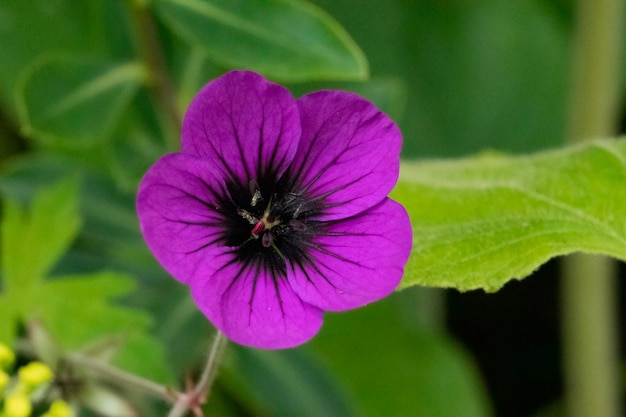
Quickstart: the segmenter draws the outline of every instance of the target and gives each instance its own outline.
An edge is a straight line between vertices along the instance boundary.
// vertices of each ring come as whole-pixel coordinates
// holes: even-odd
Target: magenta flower
[[[182,152],[164,156],[151,167],[140,184],[137,200],[141,229],[148,245],[161,264],[175,279],[190,286],[194,302],[213,324],[236,343],[263,348],[286,348],[304,343],[317,333],[322,323],[323,311],[340,311],[359,307],[388,295],[398,286],[411,248],[411,227],[404,207],[386,197],[398,177],[401,134],[396,125],[369,102],[353,94],[340,91],[319,91],[295,100],[285,88],[269,82],[256,73],[234,71],[207,84],[190,104],[182,127]]]

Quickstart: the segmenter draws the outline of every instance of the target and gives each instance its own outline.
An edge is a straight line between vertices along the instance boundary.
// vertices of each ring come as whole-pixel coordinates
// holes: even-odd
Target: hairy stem
[[[165,386],[114,367],[108,364],[85,355],[75,353],[71,353],[64,357],[68,362],[81,367],[89,369],[96,372],[98,376],[111,382],[124,386],[134,387],[154,396],[173,403],[180,394]]]
[[[188,392],[179,396],[177,401],[169,412],[168,417],[181,417],[189,410],[199,406],[206,401],[210,393],[211,387],[215,379],[223,351],[227,342],[226,338],[221,332],[217,331],[212,343],[205,366],[199,379],[195,386]]]
[[[614,262],[608,258],[583,254],[575,254],[563,260],[562,299],[565,393],[565,415],[572,417],[617,417],[622,415],[619,393],[619,369],[616,328],[617,306]],[[568,138],[573,142],[614,135],[617,124],[622,38],[622,14],[625,3],[621,0],[579,0],[569,124]]]

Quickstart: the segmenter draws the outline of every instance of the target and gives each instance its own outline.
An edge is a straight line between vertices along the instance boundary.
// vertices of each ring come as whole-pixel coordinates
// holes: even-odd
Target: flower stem
[[[128,0],[131,6],[139,53],[150,75],[150,86],[156,102],[169,123],[169,129],[166,129],[166,137],[169,149],[173,151],[177,149],[179,145],[178,138],[182,122],[182,115],[178,106],[176,90],[167,68],[165,57],[154,18],[147,2],[142,0]]]
[[[562,300],[565,394],[565,415],[572,417],[617,417],[622,415],[619,393],[619,367],[617,343],[617,310],[615,274],[616,270],[614,262],[608,258],[584,254],[575,254],[564,259],[562,285]],[[621,64],[623,0],[579,0],[569,124],[569,138],[573,142],[614,135],[617,126],[618,102],[620,91],[620,68]]]
[[[222,354],[228,339],[219,331],[217,331],[212,343],[206,363],[201,375],[196,385],[187,393],[179,395],[178,399],[169,413],[167,417],[181,417],[189,410],[200,405],[208,398],[211,387],[215,379]]]
[[[180,394],[170,388],[114,367],[91,357],[77,353],[72,353],[64,356],[64,359],[73,364],[95,371],[101,377],[121,385],[132,386],[142,390],[147,393],[173,403]]]

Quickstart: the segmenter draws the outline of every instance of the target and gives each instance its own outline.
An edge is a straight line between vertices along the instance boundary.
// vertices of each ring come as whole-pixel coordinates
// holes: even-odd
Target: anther
[[[237,209],[237,213],[251,224],[255,224],[256,225],[259,220],[244,209]]]
[[[272,245],[273,239],[271,232],[267,231],[262,235],[261,242],[263,247],[269,247]]]
[[[256,179],[251,179],[249,182],[249,189],[251,194],[253,194],[258,190],[260,189],[258,182],[257,183]]]
[[[262,197],[261,192],[258,190],[256,190],[253,195],[250,203],[252,207],[256,206],[258,202]]]
[[[252,195],[251,204],[252,207],[255,207],[257,205],[258,201],[262,199],[262,196],[259,185],[256,179],[251,179],[249,183],[249,188]]]
[[[296,209],[293,214],[292,217],[294,219],[298,217],[300,213],[303,206],[301,203]]]

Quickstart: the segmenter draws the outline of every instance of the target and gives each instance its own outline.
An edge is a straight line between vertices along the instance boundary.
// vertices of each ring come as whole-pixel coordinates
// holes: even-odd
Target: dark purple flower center
[[[226,192],[219,199],[224,221],[224,229],[222,241],[225,245],[232,247],[236,259],[245,265],[270,271],[274,276],[286,276],[288,266],[302,266],[310,262],[307,248],[312,245],[312,238],[323,229],[322,223],[318,220],[322,205],[317,201],[308,197],[294,188],[290,175],[286,174],[279,180],[261,177],[245,184],[241,181],[227,181]]]

